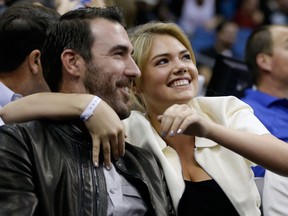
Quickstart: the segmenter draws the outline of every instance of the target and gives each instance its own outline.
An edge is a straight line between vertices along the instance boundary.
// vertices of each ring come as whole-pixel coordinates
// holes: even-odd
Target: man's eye
[[[123,52],[117,52],[113,55],[123,56]]]

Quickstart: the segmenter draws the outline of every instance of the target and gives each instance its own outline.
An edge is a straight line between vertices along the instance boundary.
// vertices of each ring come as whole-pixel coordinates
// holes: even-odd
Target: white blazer
[[[235,208],[241,216],[254,216],[261,215],[259,208],[261,203],[260,196],[256,185],[254,181],[254,175],[251,168],[254,164],[241,156],[223,147],[212,141],[205,138],[196,137],[195,144],[195,157],[200,166],[216,181],[230,200]],[[136,111],[132,111],[131,116],[123,121],[125,126],[127,137],[127,142],[147,149],[152,151],[161,164],[172,199],[173,205],[176,211],[181,197],[185,188],[185,184],[183,179],[180,161],[176,152],[174,149],[166,145],[165,141],[159,136],[145,116],[146,115]],[[197,97],[192,100],[190,106],[197,110],[201,117],[225,126],[230,128],[258,134],[265,134],[270,133],[254,115],[252,109],[247,104],[232,96],[227,97]]]

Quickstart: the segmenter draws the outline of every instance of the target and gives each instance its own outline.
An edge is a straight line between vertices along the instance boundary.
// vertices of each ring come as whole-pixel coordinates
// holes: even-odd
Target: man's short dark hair
[[[52,91],[56,92],[59,90],[59,86],[62,79],[62,68],[61,55],[64,49],[72,49],[83,58],[86,63],[89,63],[92,59],[91,49],[94,41],[90,27],[90,21],[96,18],[103,18],[109,20],[113,22],[117,22],[124,25],[123,15],[117,7],[95,8],[87,8],[81,8],[74,10],[68,12],[61,16],[59,20],[55,24],[50,27],[48,32],[47,39],[43,47],[41,60],[43,67],[44,76],[51,90]]]
[[[43,44],[45,39],[45,35],[47,30],[47,27],[60,16],[54,9],[47,8],[43,6],[28,4],[19,4],[10,7],[3,12],[0,17],[0,72],[8,72],[12,71],[16,69],[22,64],[29,53],[34,50],[37,49],[41,50]]]

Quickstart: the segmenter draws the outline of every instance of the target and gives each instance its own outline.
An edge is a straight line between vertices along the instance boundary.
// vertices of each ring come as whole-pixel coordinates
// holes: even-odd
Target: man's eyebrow
[[[117,45],[113,47],[112,47],[110,51],[111,52],[117,51],[120,50],[126,52],[128,52],[129,49],[128,46],[122,45]]]

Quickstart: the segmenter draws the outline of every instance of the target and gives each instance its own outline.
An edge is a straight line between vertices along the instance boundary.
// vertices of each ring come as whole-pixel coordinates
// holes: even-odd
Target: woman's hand
[[[79,118],[82,113],[94,96],[95,95],[83,94],[70,94],[45,92],[47,93],[41,93],[33,94],[12,102],[0,109],[0,116],[6,124],[7,123],[24,122],[36,119],[50,119],[56,121],[61,121],[69,119],[76,119],[80,121]],[[119,157],[124,155],[124,128],[121,121],[116,113],[108,104],[102,100],[95,109],[93,114],[85,123],[88,130],[92,138],[93,144],[93,152],[92,156],[94,165],[99,166],[99,156],[100,148],[102,148],[103,152],[104,165],[108,168],[110,167],[111,159],[111,153],[113,158],[117,160]]]
[[[94,113],[85,123],[86,126],[92,138],[93,142],[93,149],[92,154],[93,162],[96,167],[99,165],[99,157],[100,147],[103,150],[104,164],[108,170],[111,165],[111,154],[116,161],[120,157],[124,155],[125,143],[124,131],[124,127],[120,119],[113,109],[106,103],[102,100],[94,111]]]
[[[194,109],[185,104],[180,104],[182,105],[175,104],[167,109],[163,114],[163,115],[158,116],[158,119],[161,123],[161,135],[164,137],[168,135],[170,136],[174,136],[176,134],[182,134],[198,136],[203,137],[208,129],[205,125],[204,121]]]

